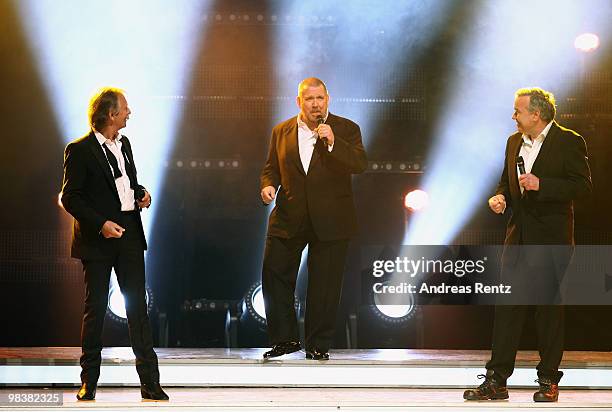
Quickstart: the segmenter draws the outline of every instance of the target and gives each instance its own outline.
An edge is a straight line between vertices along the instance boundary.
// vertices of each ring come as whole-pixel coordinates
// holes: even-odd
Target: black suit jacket
[[[346,239],[352,236],[357,230],[355,209],[353,199],[351,175],[363,172],[368,165],[359,127],[355,122],[329,113],[326,123],[332,127],[335,138],[333,152],[328,152],[327,148],[319,138],[316,144],[307,175],[304,170],[299,156],[298,143],[297,117],[292,117],[273,128],[267,161],[261,175],[261,188],[272,186],[277,188],[276,205],[270,216],[267,235],[288,238],[294,236],[306,216],[310,217],[315,234],[322,241]]]
[[[121,225],[125,217],[121,214],[121,204],[112,173],[103,149],[100,145],[93,132],[90,133],[68,144],[65,150],[64,161],[64,173],[61,200],[63,207],[74,217],[73,234],[71,250],[72,257],[83,259],[102,259],[111,255],[114,245],[119,240],[104,238],[100,232],[105,221],[109,220]],[[121,142],[127,156],[126,168],[133,168],[133,176],[137,176],[131,146],[127,137],[123,136]],[[147,246],[138,207],[137,207],[140,235],[144,251]],[[133,182],[132,187],[136,187],[139,183]]]
[[[553,122],[548,134],[545,139],[531,171],[540,181],[539,191],[525,191],[525,195],[521,196],[517,173],[516,158],[519,154],[522,141],[522,134],[518,132],[510,136],[507,142],[503,172],[495,194],[503,194],[511,213],[507,228],[505,245],[520,244],[545,245],[558,244],[574,244],[573,200],[586,196],[592,191],[592,185],[585,141],[580,135]]]

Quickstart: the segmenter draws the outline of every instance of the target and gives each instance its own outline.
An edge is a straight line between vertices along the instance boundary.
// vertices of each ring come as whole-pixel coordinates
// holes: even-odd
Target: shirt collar
[[[307,124],[301,119],[300,114],[298,114],[297,117],[297,122],[298,128],[305,128],[309,130],[310,130]],[[324,117],[324,122],[326,122],[329,115],[329,111],[327,111],[325,116]]]
[[[551,120],[538,136],[533,141],[525,134],[523,134],[522,137],[524,144],[526,144],[530,146],[536,141],[543,141],[546,137],[549,132],[551,127],[552,127],[553,121]]]
[[[96,138],[100,145],[102,145],[106,143],[107,141],[110,142],[111,142],[111,140],[106,138],[106,137],[99,132],[94,129],[93,131]],[[117,138],[116,137],[115,142],[120,142],[123,137],[123,135],[119,134]]]

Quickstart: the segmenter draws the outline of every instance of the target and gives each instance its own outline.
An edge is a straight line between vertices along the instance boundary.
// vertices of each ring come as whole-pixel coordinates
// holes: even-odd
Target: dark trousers
[[[331,347],[334,335],[336,316],[341,294],[344,268],[348,246],[348,239],[322,241],[317,238],[307,217],[298,233],[294,237],[287,239],[271,236],[267,236],[262,275],[262,285],[265,303],[268,335],[271,345],[289,341],[299,341],[299,336],[294,301],[296,282],[303,250],[308,244],[308,278],[305,319],[305,349],[310,350],[317,349],[325,352]]]
[[[487,370],[497,378],[505,382],[514,370],[516,356],[523,328],[530,306],[524,305],[502,305],[495,308],[494,330],[493,334],[492,355],[486,366]],[[558,305],[535,306],[535,317],[537,336],[537,343],[540,359],[537,369],[539,378],[547,378],[558,383],[563,374],[558,368],[562,359],[564,338],[564,306]]]
[[[81,333],[82,354],[80,359],[81,369],[81,382],[97,382],[100,373],[103,327],[107,306],[111,271],[114,267],[121,291],[125,299],[130,339],[136,359],[137,372],[142,383],[159,382],[158,360],[153,348],[152,333],[146,307],[145,292],[145,273],[143,245],[139,236],[137,218],[132,214],[124,214],[125,218],[121,225],[126,229],[121,239],[108,240],[114,243],[113,256],[102,260],[82,260],[85,282],[85,307]]]

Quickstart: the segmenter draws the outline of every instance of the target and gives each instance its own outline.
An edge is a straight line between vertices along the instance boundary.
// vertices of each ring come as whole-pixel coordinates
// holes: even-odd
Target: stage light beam
[[[164,176],[164,168],[159,166],[166,160],[176,136],[177,124],[181,116],[180,100],[171,97],[183,95],[189,83],[194,56],[202,39],[202,16],[207,11],[210,1],[190,0],[178,0],[169,7],[168,2],[161,0],[140,1],[102,0],[77,1],[73,0],[21,0],[15,2],[37,62],[38,71],[47,91],[49,99],[66,142],[83,135],[89,128],[86,114],[88,101],[95,90],[103,86],[115,86],[125,90],[133,115],[121,133],[130,136],[141,182],[155,197],[161,187]],[[154,200],[149,211],[143,214],[143,224],[148,235],[157,204]]]

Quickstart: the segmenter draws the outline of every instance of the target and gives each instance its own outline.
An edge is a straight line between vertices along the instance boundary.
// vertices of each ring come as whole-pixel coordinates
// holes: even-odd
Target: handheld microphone
[[[523,156],[517,156],[516,161],[520,174],[526,174],[525,165],[524,161],[522,157]]]
[[[321,116],[317,118],[317,124],[318,126],[325,123],[325,118],[322,116]],[[321,137],[325,145],[328,145],[327,138]],[[318,137],[318,132],[317,135]]]

